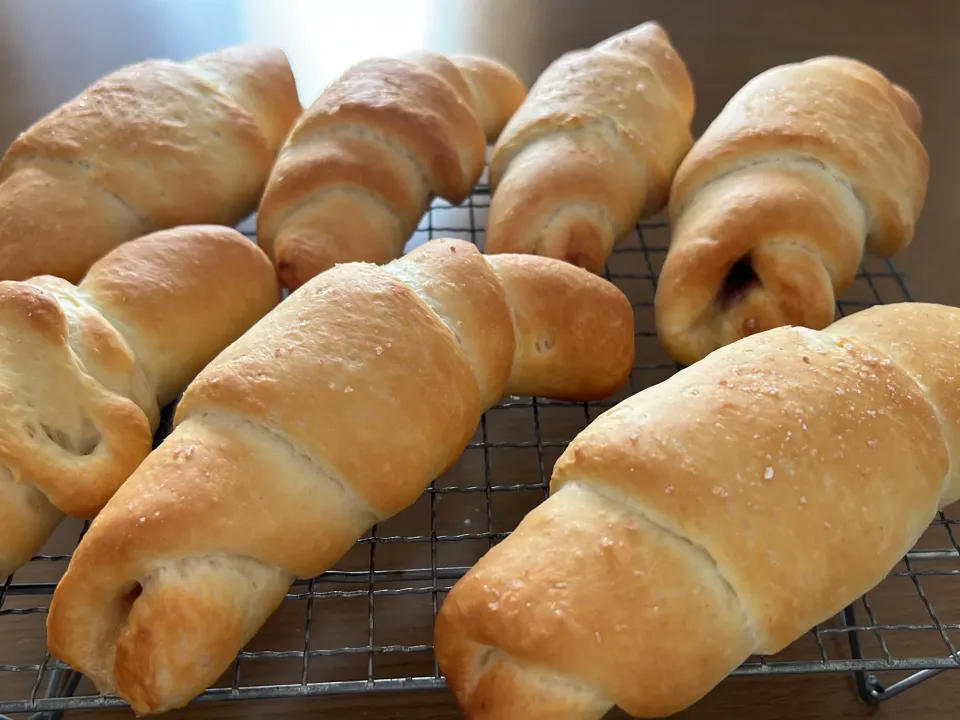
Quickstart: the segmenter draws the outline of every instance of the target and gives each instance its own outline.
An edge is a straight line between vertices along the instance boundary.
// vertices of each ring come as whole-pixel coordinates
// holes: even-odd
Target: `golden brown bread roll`
[[[234,225],[254,211],[279,147],[301,109],[292,72],[283,51],[257,46],[238,46],[201,56],[185,63],[152,59],[116,70],[34,124],[13,143],[0,164],[0,280],[22,280],[45,273],[77,283],[96,260],[121,243],[159,229],[196,223]]]
[[[649,22],[610,38],[589,49],[569,53],[552,63],[531,87],[530,94],[503,131],[493,152],[490,174],[492,197],[486,240],[487,253],[533,253],[562,259],[597,273],[601,271],[616,243],[625,238],[642,216],[657,213],[664,207],[673,175],[692,142],[690,126],[694,112],[694,89],[684,63],[659,24]]]
[[[472,55],[454,55],[449,58],[456,66],[470,87],[473,103],[488,141],[495,142],[506,124],[526,98],[527,89],[523,82],[513,71],[502,64],[484,56]]]
[[[91,678],[102,691],[119,693],[141,714],[182,706],[216,679],[282,600],[294,577],[313,577],[329,569],[370,527],[413,503],[431,482],[455,462],[469,442],[482,413],[506,392],[583,400],[608,395],[627,379],[634,359],[633,316],[629,301],[607,281],[560,261],[529,256],[485,258],[471,243],[438,239],[385,266],[361,263],[342,264],[309,281],[205,368],[183,395],[173,433],[149,456],[89,528],[55,594],[47,623],[50,651]]]
[[[960,498],[960,376],[955,373],[960,345],[960,309],[907,303],[873,308],[838,321],[823,331],[786,326],[742,339],[603,413],[571,443],[554,467],[550,498],[526,516],[514,533],[490,551],[450,592],[440,610],[435,634],[436,658],[470,720],[598,719],[616,704],[636,717],[665,717],[696,702],[752,654],[774,654],[876,585],[918,539],[940,508]]]
[[[0,283],[0,577],[4,578],[34,555],[64,515],[91,518],[150,451],[161,410],[219,352],[271,309],[279,299],[278,283],[269,260],[252,242],[234,230],[216,226],[188,226],[158,232],[121,245],[96,262],[78,287],[52,276]]]
[[[269,178],[258,216],[258,240],[274,261],[282,281],[291,290],[339,262],[359,261],[385,263],[398,257],[435,196],[456,204],[466,199],[484,169],[486,143],[483,128],[497,125],[517,94],[514,74],[491,60],[473,61],[468,67],[484,69],[465,76],[452,60],[440,54],[421,52],[398,58],[373,58],[354,65],[326,90],[296,123]]]
[[[920,140],[921,113],[909,93],[863,63],[843,58],[824,57],[770,69],[750,81],[735,95],[694,146],[678,170],[671,193],[670,213],[673,235],[657,289],[656,320],[662,344],[678,361],[688,364],[745,335],[789,324],[821,329],[835,318],[835,300],[853,281],[865,248],[888,257],[908,246],[924,203],[929,170],[927,154]]]

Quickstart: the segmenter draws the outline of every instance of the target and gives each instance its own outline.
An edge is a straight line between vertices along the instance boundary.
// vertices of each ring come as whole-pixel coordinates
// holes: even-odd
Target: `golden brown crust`
[[[612,284],[582,269],[551,258],[504,254],[487,258],[503,285],[512,313],[516,342],[512,367],[506,389],[509,394],[541,396],[574,401],[581,401],[605,397],[613,393],[628,380],[633,366],[635,347],[633,310],[627,297]]]
[[[688,549],[683,541],[663,533],[616,501],[576,488],[560,493],[525,518],[510,538],[492,549],[444,600],[435,633],[436,656],[467,717],[503,720],[564,717],[600,719],[615,702],[643,717],[663,717],[677,710],[671,698],[658,696],[656,687],[691,694],[717,682],[749,651],[742,616],[724,581],[708,570],[710,563]],[[666,650],[681,657],[705,656],[704,662],[690,662],[681,673],[663,658]],[[691,623],[706,623],[712,631],[702,636],[688,632]],[[549,686],[549,699],[530,694],[528,677],[533,688]]]
[[[24,166],[0,182],[0,279],[23,280],[42,274],[53,274],[74,283],[80,280],[91,265],[121,242],[139,236],[144,226],[141,217],[120,198],[89,182],[83,172],[68,164],[36,158],[29,167]]]
[[[643,183],[642,169],[631,156],[600,133],[585,129],[575,132],[558,134],[549,141],[534,143],[514,160],[496,191],[496,213],[492,209],[487,224],[486,249],[490,254],[511,253],[529,253],[559,259],[597,274],[601,272],[618,239],[632,227],[625,221],[642,213],[643,194],[636,191]]]
[[[928,399],[934,406],[940,419],[943,434],[951,455],[951,473],[941,501],[942,508],[960,499],[960,396],[957,390],[957,360],[960,355],[960,340],[955,329],[960,325],[960,310],[942,305],[922,303],[901,303],[868,309],[840,319],[826,330],[829,334],[841,341],[851,337],[858,345],[869,347],[889,358],[909,374],[927,394]]]
[[[754,78],[737,93],[688,154],[677,174],[671,194],[671,216],[677,216],[690,201],[698,188],[716,177],[751,163],[763,162],[765,155],[807,157],[826,166],[847,180],[869,213],[867,244],[881,254],[890,255],[903,249],[912,239],[913,229],[924,203],[929,167],[927,152],[900,111],[899,96],[890,82],[858,61],[827,57],[774,68]]]
[[[835,300],[852,284],[862,256],[866,220],[859,204],[850,192],[837,192],[832,180],[813,165],[770,164],[757,167],[747,174],[734,174],[719,178],[703,188],[675,223],[670,250],[662,267],[655,300],[656,324],[662,345],[681,363],[692,364],[712,351],[742,337],[785,325],[801,325],[818,329],[828,326],[836,314]]]
[[[296,123],[269,178],[258,214],[258,240],[275,262],[283,283],[292,290],[339,262],[362,261],[384,263],[397,257],[435,194],[457,204],[465,199],[483,170],[485,141],[468,85],[452,61],[433,53],[415,53],[404,59],[374,58],[355,64],[321,94]],[[369,219],[356,235],[349,221],[338,222],[337,217]]]
[[[533,85],[526,100],[506,126],[494,150],[490,172],[493,195],[487,239],[487,252],[524,252],[558,257],[599,272],[612,250],[642,215],[658,213],[665,205],[672,176],[691,143],[690,125],[694,109],[692,81],[664,30],[655,23],[646,23],[588,49],[569,53],[552,63]],[[594,224],[596,231],[584,231],[583,224]]]
[[[12,470],[15,481],[35,484],[60,511],[79,517],[92,517],[149,451],[153,435],[144,412],[130,399],[114,394],[78,365],[69,340],[68,318],[53,294],[33,284],[7,281],[0,284],[0,404],[4,407],[0,415],[0,460]],[[102,366],[123,366],[119,373],[132,375],[136,361],[121,337],[113,337],[98,349],[98,360]]]
[[[140,466],[93,523],[59,585],[47,620],[50,652],[90,676],[101,690],[121,693],[141,714],[178,707],[215,680],[281,599],[293,576],[312,577],[328,569],[371,525],[412,504],[432,480],[456,461],[476,429],[482,413],[509,388],[534,389],[585,398],[624,380],[632,363],[633,327],[628,300],[604,280],[556,260],[532,257],[486,259],[470,242],[438,239],[383,267],[359,263],[342,264],[309,281],[210,363],[184,393],[171,435]],[[555,340],[538,355],[532,348],[539,337]]]
[[[378,518],[320,469],[318,463],[284,437],[223,412],[189,417],[145,461],[91,525],[92,537],[75,553],[51,607],[47,630],[51,652],[82,668],[98,686],[113,693],[119,689],[139,713],[159,712],[185,703],[221,672],[213,663],[229,664],[240,647],[282,598],[294,574],[314,574],[324,562],[332,563]],[[251,585],[268,594],[264,610],[246,603]],[[325,517],[327,532],[316,532],[317,517]],[[269,501],[278,511],[263,514],[264,504]],[[79,623],[78,611],[89,618]]]
[[[774,653],[875,585],[919,538],[942,502],[957,493],[950,460],[960,448],[952,428],[959,385],[945,361],[960,339],[960,312],[934,306],[906,304],[877,308],[842,321],[822,332],[801,328],[779,328],[738,341],[604,413],[573,441],[555,465],[550,499],[529,514],[514,533],[485,556],[450,592],[439,613],[435,642],[438,661],[469,718],[597,717],[613,703],[639,717],[662,717],[692,705],[752,653]],[[550,715],[529,707],[527,697],[547,684],[556,688]],[[596,704],[581,711],[587,697]]]
[[[599,43],[597,49],[609,52],[648,57],[652,59],[651,65],[655,67],[660,78],[669,89],[672,97],[678,106],[681,116],[689,121],[694,115],[696,106],[694,88],[686,64],[673,46],[665,30],[657,22],[646,22],[634,28],[623,31]]]
[[[273,267],[256,245],[231,228],[189,226],[158,232],[121,245],[96,262],[79,287],[52,275],[0,283],[0,500],[7,521],[0,523],[0,570],[11,570],[29,559],[64,514],[87,518],[94,516],[151,450],[153,433],[159,423],[159,411],[209,359],[261,317],[280,299]]]
[[[78,282],[93,261],[121,243],[158,228],[197,223],[236,224],[254,209],[280,143],[300,108],[285,56],[275,49],[233,48],[203,57],[199,65],[152,59],[112,72],[33,125],[11,145],[0,167],[0,279],[23,279],[42,272]],[[269,84],[257,78],[262,71]]]
[[[337,132],[281,153],[272,172],[258,218],[258,242],[274,261],[285,286],[295,289],[314,276],[314,267],[330,268],[343,258],[350,257],[353,261],[385,263],[399,256],[405,243],[428,207],[429,187],[418,166],[405,157],[398,157],[394,148]],[[275,240],[281,229],[284,240],[275,248]],[[303,238],[302,247],[295,241]]]
[[[254,45],[238,45],[196,57],[190,64],[191,69],[204,75],[213,84],[225,92],[255,119],[257,125],[267,140],[272,155],[276,155],[287,134],[302,111],[295,79],[287,57],[283,51],[277,48]]]
[[[922,123],[914,99],[871,67],[847,58],[824,57],[771,69],[754,78],[737,93],[690,151],[677,173],[671,193],[670,214],[674,232],[657,296],[658,327],[663,344],[681,363],[692,363],[712,350],[745,335],[789,323],[821,329],[834,319],[833,303],[852,281],[865,247],[887,257],[909,245],[924,202],[929,170],[927,154],[917,134]],[[730,296],[729,271],[737,264],[751,267],[754,282]]]
[[[453,463],[472,434],[480,411],[477,384],[451,333],[409,287],[375,266],[356,263],[335,267],[284,301],[270,315],[217,357],[187,389],[177,409],[177,421],[210,408],[244,417],[263,425],[280,428],[292,440],[323,460],[333,476],[350,483],[360,496],[385,517],[413,502],[427,482]],[[437,386],[445,388],[443,395],[430,391]],[[366,429],[362,436],[355,431],[359,426]]]
[[[415,51],[403,55],[402,58],[435,75],[441,79],[453,90],[460,101],[469,108],[472,113],[477,117],[477,108],[472,90],[465,77],[451,59],[436,53],[421,51]]]
[[[97,308],[120,330],[139,360],[161,406],[167,404],[218,353],[274,307],[281,297],[272,263],[254,243],[235,230],[218,225],[182,226],[153,233],[121,246],[91,268],[79,288],[96,299]]]
[[[490,58],[476,55],[455,55],[450,58],[463,75],[469,85],[474,103],[488,142],[495,142],[506,124],[526,98],[527,89],[523,82],[510,68]]]
[[[509,382],[517,344],[512,320],[511,301],[503,279],[472,244],[461,240],[439,239],[424,244],[403,257],[386,265],[385,270],[414,290],[441,319],[453,335],[477,382],[481,407],[485,409],[498,402]]]
[[[295,125],[288,144],[294,146],[326,131],[347,130],[350,125],[359,124],[367,132],[384,136],[418,159],[419,165],[437,194],[454,202],[462,200],[472,188],[474,176],[482,169],[484,144],[479,123],[468,101],[439,75],[416,62],[385,58],[375,58],[360,63],[347,70],[337,81],[327,88]]]

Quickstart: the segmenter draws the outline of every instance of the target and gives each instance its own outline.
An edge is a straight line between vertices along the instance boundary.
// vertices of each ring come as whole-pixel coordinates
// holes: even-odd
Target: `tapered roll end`
[[[905,121],[910,128],[919,139],[923,130],[923,124],[922,113],[916,101],[911,94],[904,88],[895,84],[893,86],[898,98],[898,106]]]
[[[655,319],[661,344],[675,360],[688,366],[715,350],[750,335],[788,324],[822,330],[835,318],[835,298],[851,284],[862,256],[866,233],[866,218],[854,195],[817,168],[762,165],[720,178],[701,189],[694,200],[674,218],[672,244],[660,274],[655,301]]]
[[[250,44],[229,47],[197,57],[189,63],[254,117],[274,153],[278,150],[302,110],[295,79],[287,56],[280,48]]]
[[[384,264],[401,256],[410,233],[397,216],[374,196],[368,196],[348,190],[331,191],[324,199],[309,204],[286,219],[272,239],[272,249],[277,272],[282,284],[293,292],[312,278],[339,264],[349,262],[365,262]],[[269,236],[260,239],[270,248]]]
[[[512,160],[497,185],[491,204],[485,249],[489,254],[512,253],[536,254],[562,260],[595,273],[601,272],[618,241],[628,232],[642,212],[646,201],[646,186],[642,168],[631,155],[601,134],[563,134],[531,144]]]
[[[506,390],[508,394],[529,395],[576,401],[594,400],[611,395],[629,379],[635,356],[634,320],[631,304],[624,294],[610,282],[556,259],[511,254],[488,257],[488,261],[497,273],[506,291],[512,310],[516,340],[514,360]]]
[[[282,602],[292,579],[285,572],[252,559],[214,556],[193,558],[162,566],[155,571],[146,585],[135,588],[129,618],[117,641],[114,669],[118,693],[128,700],[138,715],[154,714],[185,706],[214,682],[231,664],[239,651]]]

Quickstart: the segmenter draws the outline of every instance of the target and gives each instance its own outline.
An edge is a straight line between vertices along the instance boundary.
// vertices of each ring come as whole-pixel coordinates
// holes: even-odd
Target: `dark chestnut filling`
[[[141,584],[137,583],[127,594],[125,598],[125,603],[130,606],[139,598],[142,593],[143,589]]]
[[[751,259],[748,255],[739,259],[730,269],[718,293],[718,303],[724,308],[730,307],[741,300],[756,286],[761,283],[753,268]]]

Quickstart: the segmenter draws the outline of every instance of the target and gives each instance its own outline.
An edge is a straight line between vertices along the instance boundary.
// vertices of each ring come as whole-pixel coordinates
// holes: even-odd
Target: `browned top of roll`
[[[22,163],[38,157],[78,164],[89,169],[90,180],[118,196],[142,218],[145,229],[182,223],[192,207],[206,214],[209,222],[233,223],[250,209],[239,207],[250,202],[249,185],[259,186],[268,175],[276,150],[251,114],[229,94],[219,91],[203,73],[196,72],[190,64],[165,60],[149,60],[119,69],[96,82],[74,99],[42,118],[13,143],[0,166],[0,183]]]
[[[254,210],[280,144],[300,110],[296,85],[284,52],[273,48],[244,45],[210,53],[192,61],[146,60],[110,73],[34,124],[17,138],[0,163],[0,278],[22,280],[40,274],[52,274],[77,284],[94,262],[121,243],[160,228],[197,223],[236,224]]]
[[[507,66],[491,58],[477,55],[455,55],[450,58],[462,74],[470,87],[476,109],[489,143],[495,141],[506,124],[526,98],[527,90],[522,80]]]
[[[622,139],[630,153],[644,166],[648,180],[651,205],[662,205],[674,171],[692,142],[689,125],[694,110],[692,81],[681,58],[672,46],[666,32],[656,23],[645,24],[609,39],[591,48],[568,53],[552,63],[534,83],[526,100],[507,125],[495,149],[491,164],[491,182],[494,187],[518,153],[537,139],[556,132],[570,132],[594,125],[605,126]]]
[[[78,287],[95,300],[96,307],[125,334],[163,407],[222,349],[273,308],[281,298],[274,268],[262,250],[235,229],[219,226],[183,226],[154,233],[122,245],[96,263]]]
[[[774,654],[879,582],[924,532],[940,504],[957,495],[950,483],[958,436],[948,429],[957,415],[956,347],[960,339],[960,312],[948,307],[906,304],[876,308],[837,323],[825,331],[782,327],[738,341],[605,412],[574,439],[554,466],[550,498],[527,515],[513,534],[488,553],[449,593],[440,611],[435,638],[437,658],[461,705],[471,718],[600,718],[614,703],[637,717],[666,717],[696,702],[753,653]]]
[[[455,202],[461,201],[471,190],[475,177],[479,175],[484,161],[485,143],[482,129],[474,112],[468,89],[463,81],[456,87],[426,64],[414,61],[390,58],[375,58],[355,64],[322,93],[296,124],[287,144],[295,145],[318,133],[334,133],[339,130],[371,133],[404,152],[428,159],[423,169],[436,193]],[[437,63],[450,61],[433,59]]]
[[[676,220],[702,187],[719,177],[753,164],[781,160],[809,160],[851,187],[868,214],[868,243],[879,253],[889,255],[905,247],[912,240],[914,229],[925,200],[929,168],[927,152],[916,132],[920,125],[918,108],[908,93],[862,62],[844,58],[826,57],[775,67],[757,76],[738,91],[691,149],[679,167],[671,190],[670,215]]]

